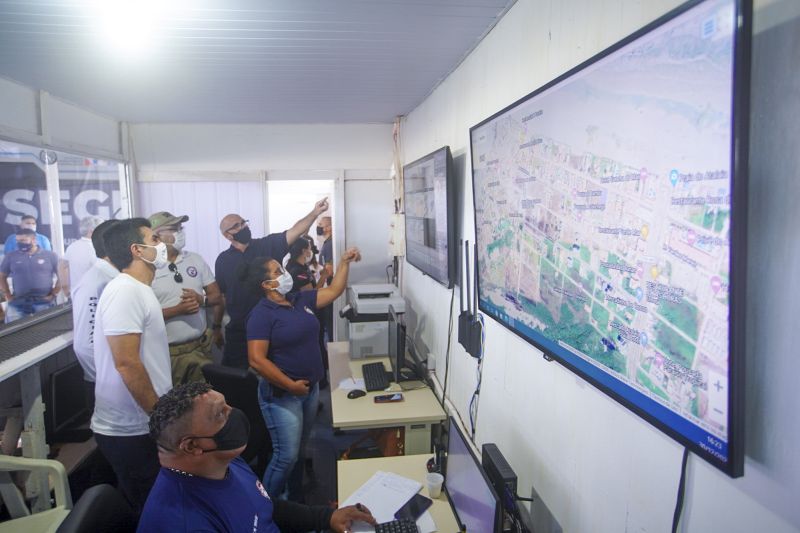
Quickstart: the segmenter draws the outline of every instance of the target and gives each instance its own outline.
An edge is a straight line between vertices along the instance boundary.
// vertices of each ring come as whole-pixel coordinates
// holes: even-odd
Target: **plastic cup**
[[[428,492],[431,498],[439,498],[444,480],[444,477],[438,473],[433,472],[426,475],[426,483]]]

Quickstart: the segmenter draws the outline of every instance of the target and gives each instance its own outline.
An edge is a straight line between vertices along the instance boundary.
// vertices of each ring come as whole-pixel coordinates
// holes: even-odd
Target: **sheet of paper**
[[[339,389],[346,390],[352,390],[357,389],[366,390],[364,380],[363,378],[355,378],[349,377],[342,380],[339,384]]]
[[[422,488],[421,483],[389,472],[378,471],[365,483],[343,502],[340,502],[340,506],[354,505],[360,503],[366,506],[379,523],[394,520],[394,513],[398,510],[416,493]],[[375,531],[372,526],[363,522],[355,522],[352,529],[353,533],[369,533]]]

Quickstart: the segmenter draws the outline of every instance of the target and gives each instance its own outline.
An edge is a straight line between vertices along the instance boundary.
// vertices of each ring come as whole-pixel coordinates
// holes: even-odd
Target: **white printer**
[[[350,357],[356,359],[373,356],[385,356],[388,352],[388,319],[389,305],[393,308],[396,313],[404,313],[406,304],[397,287],[391,284],[361,284],[348,287],[347,296],[350,309],[344,308],[341,314],[348,319],[349,327]]]

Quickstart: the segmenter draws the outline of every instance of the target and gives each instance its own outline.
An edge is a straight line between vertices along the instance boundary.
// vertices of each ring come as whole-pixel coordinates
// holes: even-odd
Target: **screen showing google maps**
[[[406,241],[406,259],[413,265],[439,282],[449,286],[450,282],[450,247],[449,236],[452,232],[448,218],[448,177],[449,167],[452,163],[448,146],[442,148],[405,166],[403,170]]]
[[[728,459],[729,287],[733,105],[734,2],[726,0],[701,3],[566,78],[471,128],[471,146],[478,252],[480,309],[636,410],[723,462]]]

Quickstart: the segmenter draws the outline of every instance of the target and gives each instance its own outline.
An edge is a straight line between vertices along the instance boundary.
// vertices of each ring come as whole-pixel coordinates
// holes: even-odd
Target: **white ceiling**
[[[156,26],[150,52],[136,58],[121,55],[101,39],[95,1],[41,0],[0,0],[0,75],[112,117],[133,122],[230,123],[386,123],[412,110],[468,53],[516,0],[161,0],[160,5],[173,5]]]

